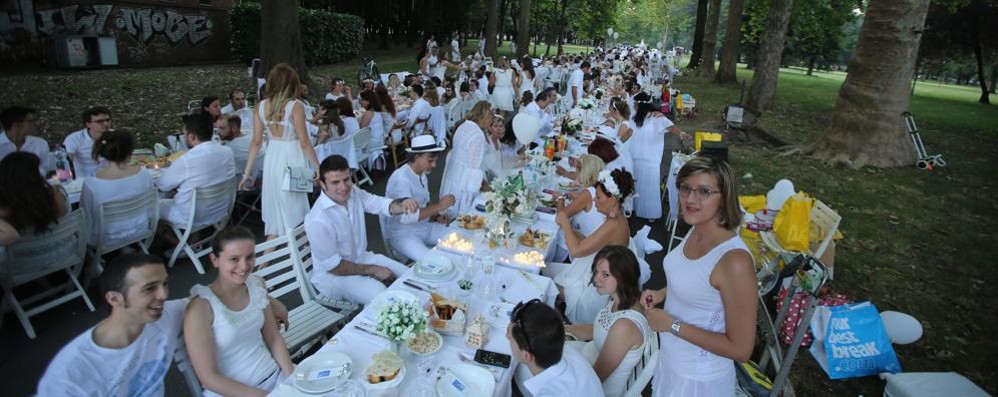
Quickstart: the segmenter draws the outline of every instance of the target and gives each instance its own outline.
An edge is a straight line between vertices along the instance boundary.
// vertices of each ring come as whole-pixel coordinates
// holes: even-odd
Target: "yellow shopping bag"
[[[755,215],[759,211],[765,209],[766,201],[766,195],[756,195],[754,196],[739,196],[739,202],[744,209],[747,214]]]
[[[789,251],[804,252],[808,251],[810,228],[810,214],[813,203],[813,199],[803,192],[799,192],[786,201],[775,219],[773,228],[778,240],[783,248]]]
[[[700,131],[696,131],[695,136],[695,150],[700,152],[701,148],[701,143],[704,141],[709,141],[718,142],[722,141],[723,135],[719,133],[715,133]]]

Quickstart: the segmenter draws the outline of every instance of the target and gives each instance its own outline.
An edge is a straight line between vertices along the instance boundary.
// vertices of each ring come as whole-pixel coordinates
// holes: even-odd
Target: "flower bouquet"
[[[588,110],[592,109],[596,107],[596,102],[593,100],[589,98],[581,98],[577,103],[577,107],[584,110]],[[599,97],[596,98],[599,99]]]
[[[490,245],[495,246],[505,245],[513,237],[513,232],[509,225],[511,219],[530,222],[533,218],[536,207],[536,196],[524,181],[523,174],[519,173],[504,179],[496,179],[491,183],[492,191],[483,194],[486,201],[486,215],[487,223],[486,238],[490,241]]]
[[[582,130],[584,124],[582,119],[573,117],[567,117],[562,125],[562,132],[567,135],[573,135],[578,132]]]
[[[597,100],[601,100],[605,95],[607,91],[602,87],[600,87],[595,90],[594,89],[593,95]]]
[[[403,86],[398,87],[397,92],[398,97],[403,98],[408,98],[410,93],[409,89],[410,88],[403,85]]]
[[[429,317],[428,312],[421,307],[415,302],[407,300],[400,300],[384,306],[378,315],[377,322],[376,331],[397,346],[421,333],[426,329]]]

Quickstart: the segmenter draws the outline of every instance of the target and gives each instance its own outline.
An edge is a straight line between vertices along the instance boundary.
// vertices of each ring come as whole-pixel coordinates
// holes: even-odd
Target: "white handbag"
[[[298,167],[288,166],[284,175],[282,186],[282,190],[292,192],[297,192],[310,193],[313,191],[312,176],[312,172],[310,168],[304,167]]]

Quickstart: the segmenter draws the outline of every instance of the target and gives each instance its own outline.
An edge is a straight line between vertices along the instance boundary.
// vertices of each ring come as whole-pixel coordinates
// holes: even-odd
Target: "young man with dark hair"
[[[230,93],[228,97],[230,99],[230,103],[225,106],[221,109],[221,114],[224,115],[238,111],[246,107],[246,96],[244,92],[238,89],[233,89]]]
[[[572,108],[578,103],[579,99],[583,98],[585,94],[584,87],[585,76],[590,73],[591,67],[589,61],[583,61],[578,69],[573,71],[568,83],[569,87],[569,94],[572,100]]]
[[[545,136],[553,132],[554,122],[555,120],[553,115],[547,111],[548,106],[557,100],[557,94],[554,88],[547,88],[539,92],[534,101],[529,104],[525,107],[523,112],[534,117],[540,122],[541,126],[538,136]]]
[[[99,278],[100,292],[110,308],[110,315],[96,325],[70,341],[53,359],[38,384],[38,396],[164,396],[163,383],[178,345],[187,299],[166,300],[169,294],[167,269],[160,258],[146,254],[135,253],[118,256],[108,264]],[[283,304],[270,297],[271,307],[279,323],[287,324],[287,311]]]
[[[406,214],[407,222],[412,222],[418,215],[418,203],[410,198],[389,199],[369,193],[353,185],[347,160],[338,154],[327,157],[320,165],[319,182],[322,192],[305,218],[304,227],[311,247],[315,269],[312,273],[311,282],[321,294],[334,299],[343,298],[365,305],[387,288],[384,286],[410,270],[406,266],[385,256],[367,250],[367,237],[364,213],[389,216]]]
[[[537,299],[526,302],[521,302],[513,309],[510,322],[507,328],[506,337],[510,344],[512,354],[520,363],[515,372],[516,381],[534,397],[557,396],[579,396],[596,397],[604,395],[600,380],[590,364],[575,348],[564,349],[565,329],[560,316],[555,310]]]
[[[173,161],[171,165],[163,170],[161,177],[154,183],[158,189],[166,192],[177,191],[173,199],[160,199],[160,216],[171,223],[185,224],[187,221],[195,189],[215,185],[234,178],[235,174],[234,156],[232,150],[217,143],[212,140],[214,126],[211,117],[206,114],[193,114],[183,117],[185,142],[190,149],[181,157]],[[226,215],[227,206],[217,208],[198,208],[195,216],[196,224],[211,224]]]
[[[108,108],[101,106],[95,106],[85,110],[82,114],[83,129],[73,132],[66,137],[63,144],[73,164],[75,177],[80,178],[94,176],[104,161],[97,161],[92,156],[92,150],[95,141],[100,140],[104,133],[110,129],[111,123],[111,113]]]
[[[3,127],[4,133],[0,135],[0,160],[12,153],[21,151],[35,154],[41,161],[39,172],[44,176],[48,169],[49,145],[43,138],[34,136],[38,130],[37,124],[38,118],[36,109],[19,106],[11,106],[0,111],[0,123]]]

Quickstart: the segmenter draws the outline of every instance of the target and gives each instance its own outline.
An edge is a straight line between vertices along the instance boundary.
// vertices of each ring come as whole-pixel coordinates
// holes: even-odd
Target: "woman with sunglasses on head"
[[[693,227],[682,242],[665,257],[663,265],[669,287],[658,290],[646,290],[640,298],[652,329],[660,333],[662,349],[653,382],[653,395],[660,397],[683,396],[733,396],[736,383],[734,361],[743,362],[748,360],[754,348],[758,299],[754,263],[747,246],[736,232],[742,218],[733,171],[726,163],[706,157],[700,157],[686,163],[677,174],[682,219]],[[664,301],[664,310],[654,308]]]
[[[624,246],[607,246],[600,250],[593,261],[592,270],[592,282],[600,295],[610,297],[591,324],[565,325],[566,333],[586,342],[568,342],[568,346],[578,349],[591,364],[602,382],[604,393],[609,396],[618,396],[623,395],[633,369],[641,359],[651,339],[658,336],[650,329],[639,299],[641,293],[639,283],[640,268],[635,254]]]

